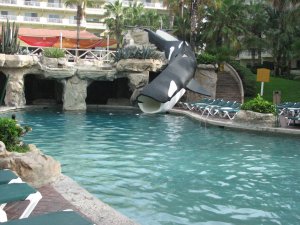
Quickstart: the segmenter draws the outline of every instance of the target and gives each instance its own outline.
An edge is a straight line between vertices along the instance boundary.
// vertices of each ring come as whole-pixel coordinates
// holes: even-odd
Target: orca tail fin
[[[199,94],[201,94],[207,96],[211,96],[211,94],[200,85],[198,83],[195,79],[191,79],[187,85],[186,84],[186,88],[190,90]]]

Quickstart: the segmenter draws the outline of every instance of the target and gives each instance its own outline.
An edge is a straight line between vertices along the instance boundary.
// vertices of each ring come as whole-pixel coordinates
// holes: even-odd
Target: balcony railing
[[[17,20],[17,16],[13,15],[0,15],[0,19],[3,20],[8,20],[6,19],[11,20],[17,21],[15,20]]]
[[[62,23],[62,19],[60,18],[48,18],[47,21],[53,23]]]
[[[59,3],[47,3],[47,7],[54,8],[63,8],[63,4]]]
[[[24,5],[31,6],[40,6],[40,2],[34,1],[26,1],[25,0]]]
[[[25,15],[24,20],[25,21],[36,22],[40,22],[40,18],[38,17],[26,17]]]
[[[0,4],[17,4],[17,0],[0,0]]]
[[[107,63],[111,63],[114,61],[115,51],[112,51],[108,49],[104,50],[86,49],[74,49],[64,48],[65,56],[68,60],[69,61],[74,62],[78,62],[86,60],[89,61],[93,60],[102,62]],[[48,47],[35,47],[31,46],[31,48],[35,48],[35,50],[26,53],[26,54],[33,55],[40,55],[40,52],[42,52]]]
[[[69,24],[77,24],[77,20],[73,19],[69,19]]]

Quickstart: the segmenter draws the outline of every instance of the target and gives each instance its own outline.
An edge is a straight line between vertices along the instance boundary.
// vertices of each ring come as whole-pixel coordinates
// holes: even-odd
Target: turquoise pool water
[[[232,131],[216,127],[207,127],[185,117],[172,115],[147,115],[131,111],[105,111],[81,113],[75,112],[64,113],[56,110],[34,110],[25,112],[16,112],[17,118],[21,123],[32,126],[33,131],[26,136],[25,142],[36,144],[42,151],[54,157],[62,163],[63,172],[77,181],[89,191],[122,213],[144,225],[199,224],[300,224],[300,138],[290,138],[286,136],[270,136],[261,134]]]

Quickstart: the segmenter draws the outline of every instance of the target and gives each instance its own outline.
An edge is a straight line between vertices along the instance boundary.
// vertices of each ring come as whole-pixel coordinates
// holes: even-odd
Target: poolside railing
[[[113,62],[115,51],[110,50],[88,49],[79,49],[63,48],[61,49],[65,52],[65,56],[68,60],[76,63],[80,60],[88,60],[86,61],[95,60],[100,61],[105,63],[109,63]],[[46,47],[34,47],[36,48],[31,51],[27,51],[23,52],[23,53],[31,55],[36,55],[40,56]]]

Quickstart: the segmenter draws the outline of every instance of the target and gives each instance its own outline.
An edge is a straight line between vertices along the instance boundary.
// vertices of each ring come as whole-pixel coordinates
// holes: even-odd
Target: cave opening
[[[63,86],[64,85],[57,80],[48,79],[44,79],[36,75],[31,74],[27,74],[29,75],[26,75],[24,80],[25,92],[26,104],[29,105],[50,104],[62,104]]]
[[[128,79],[126,78],[119,78],[113,81],[94,81],[88,86],[87,90],[87,94],[86,103],[89,104],[100,104],[104,105],[109,104],[113,102],[117,102],[123,100],[123,102],[126,101],[129,105],[129,100],[132,94],[132,93],[129,88],[128,83]]]
[[[1,71],[0,73],[0,105],[4,105],[5,104],[4,101],[5,96],[6,92],[6,88],[8,79],[5,74],[4,75]]]

